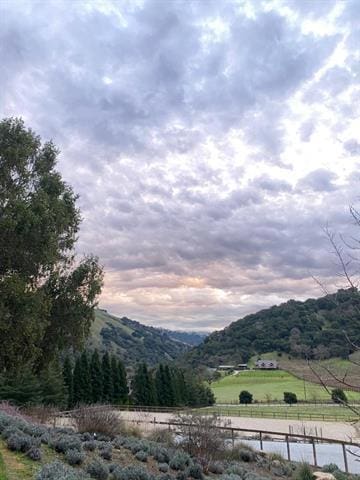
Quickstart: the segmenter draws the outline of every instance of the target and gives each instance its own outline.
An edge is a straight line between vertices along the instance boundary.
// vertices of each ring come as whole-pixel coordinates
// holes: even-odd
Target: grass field
[[[239,394],[241,390],[247,390],[253,394],[253,399],[258,401],[277,400],[282,401],[284,392],[292,392],[296,394],[299,400],[318,400],[329,400],[329,395],[322,386],[309,382],[305,382],[289,373],[281,370],[269,371],[250,370],[233,375],[228,375],[222,378],[218,381],[212,383],[211,387],[216,398],[216,403],[238,403]],[[349,400],[360,400],[360,392],[346,392]]]
[[[240,405],[236,406],[218,406],[205,408],[207,413],[216,413],[225,416],[232,416],[260,418],[279,419],[308,420],[337,421],[352,421],[356,419],[354,415],[349,409],[339,406],[330,406],[318,405],[318,406],[302,404],[290,406],[265,405],[255,404],[247,406]]]

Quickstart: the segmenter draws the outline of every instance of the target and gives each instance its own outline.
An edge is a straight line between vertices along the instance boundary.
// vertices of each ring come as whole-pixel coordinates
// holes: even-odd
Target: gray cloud
[[[0,3],[0,58],[2,66],[0,108],[4,115],[20,115],[45,138],[52,137],[62,150],[59,168],[78,193],[84,218],[79,244],[79,253],[91,251],[99,255],[107,270],[103,303],[114,311],[145,321],[207,328],[220,326],[250,311],[293,296],[304,297],[315,292],[308,272],[332,276],[320,226],[331,220],[338,229],[347,228],[346,206],[357,193],[353,175],[343,187],[335,185],[336,173],[316,166],[293,186],[292,157],[284,154],[295,137],[310,146],[317,129],[327,124],[316,108],[325,107],[337,117],[337,134],[356,116],[356,98],[341,97],[358,82],[354,32],[348,12],[357,6],[349,3],[337,20],[339,32],[330,34],[304,33],[302,20],[328,15],[337,2],[279,2],[270,10],[264,2],[250,3],[254,15],[246,15],[245,2],[104,2],[18,2]],[[342,39],[348,48],[343,65],[324,67]],[[311,104],[297,124],[293,109],[295,97]],[[352,155],[358,155],[358,141],[347,134],[343,149]],[[296,15],[290,18],[280,6],[287,6]]]

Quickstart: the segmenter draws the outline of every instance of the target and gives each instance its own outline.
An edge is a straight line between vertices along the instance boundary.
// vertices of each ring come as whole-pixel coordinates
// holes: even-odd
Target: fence
[[[282,439],[286,443],[287,459],[291,462],[291,443],[308,443],[312,445],[313,465],[318,466],[316,445],[321,444],[333,444],[340,445],[342,450],[345,470],[349,474],[348,453],[355,454],[349,448],[353,447],[357,449],[360,448],[360,443],[349,441],[346,442],[334,439],[294,433],[284,433],[267,430],[252,429],[232,427],[221,427],[217,426],[212,428],[229,432],[229,437],[231,441],[232,448],[234,448],[238,433],[248,434],[248,438],[258,440],[261,452],[264,450],[264,440],[277,441]],[[169,431],[173,429],[174,433],[177,433],[177,427],[184,427],[188,428],[190,433],[192,427],[196,429],[197,425],[186,423],[159,421],[158,422],[154,416],[154,420],[126,420],[136,424],[143,423],[168,427]]]
[[[264,443],[265,440],[276,441],[282,440],[286,443],[287,459],[291,462],[291,443],[306,443],[312,445],[313,466],[318,466],[316,445],[323,444],[335,444],[341,446],[343,456],[345,471],[349,473],[348,453],[355,455],[349,448],[360,449],[360,442],[336,440],[336,439],[296,433],[290,431],[287,433],[275,431],[234,427],[225,427],[217,426],[212,428],[228,432],[232,447],[233,449],[235,445],[235,439],[238,438],[238,434],[242,434],[243,438],[253,439],[259,441],[260,450],[263,451]],[[106,407],[102,406],[88,407],[93,409],[106,408],[122,411],[133,411],[141,413],[159,413],[163,412],[172,413],[184,412],[191,413],[191,409],[186,410],[178,408],[128,406],[113,406],[109,405]],[[155,416],[152,420],[138,419],[123,419],[127,422],[141,424],[141,423],[162,426],[174,431],[176,434],[178,427],[196,428],[196,425],[189,423],[181,423],[174,421],[158,421]],[[60,416],[69,417],[77,410],[74,410],[61,412]]]

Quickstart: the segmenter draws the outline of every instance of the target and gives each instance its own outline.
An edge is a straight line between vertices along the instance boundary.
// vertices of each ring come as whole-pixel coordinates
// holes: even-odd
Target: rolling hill
[[[159,362],[170,361],[175,359],[190,349],[194,344],[198,344],[202,339],[201,335],[193,332],[180,332],[160,329],[144,325],[138,322],[125,317],[119,318],[110,314],[105,310],[97,309],[95,315],[95,320],[91,329],[91,334],[88,343],[88,348],[97,348],[101,351],[108,351],[115,354],[124,361],[126,365],[144,361],[150,365],[153,365]]]
[[[234,364],[248,361],[252,356],[272,352],[290,355],[295,358],[302,359],[308,358],[313,359],[345,358],[356,349],[346,338],[346,334],[356,344],[360,344],[360,293],[356,290],[340,290],[335,294],[327,295],[317,299],[309,299],[303,302],[291,300],[283,304],[259,311],[234,322],[223,330],[213,333],[206,338],[203,343],[186,353],[184,357],[185,362],[195,366],[204,365],[215,367],[220,364],[229,363]]]

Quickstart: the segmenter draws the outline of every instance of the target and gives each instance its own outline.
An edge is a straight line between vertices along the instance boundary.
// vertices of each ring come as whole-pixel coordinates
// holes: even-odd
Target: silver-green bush
[[[82,451],[75,449],[70,449],[66,451],[65,456],[67,463],[72,466],[79,465],[83,463],[86,457],[85,453]]]
[[[89,464],[87,465],[86,470],[89,475],[93,478],[97,480],[107,480],[107,479],[109,475],[109,469],[107,465],[102,461],[99,459],[93,461]]]

